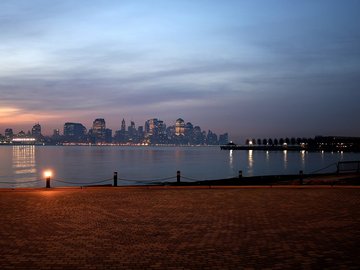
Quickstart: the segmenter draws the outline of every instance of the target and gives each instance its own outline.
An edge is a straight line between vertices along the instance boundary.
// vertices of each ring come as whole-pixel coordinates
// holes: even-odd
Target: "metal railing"
[[[176,171],[176,175],[160,178],[135,179],[123,178],[118,177],[118,173],[114,171],[113,177],[104,179],[89,181],[72,181],[61,179],[51,179],[52,182],[63,184],[79,186],[85,186],[104,185],[107,183],[106,185],[118,186],[118,181],[120,181],[124,184],[133,183],[139,185],[157,185],[176,184],[196,183],[218,181],[242,179],[246,179],[247,177],[243,178],[242,170],[240,170],[237,176],[227,177],[219,179],[205,179],[197,178],[185,175],[181,175],[180,171]],[[322,168],[309,172],[306,174],[301,170],[299,171],[298,178],[300,180],[300,184],[303,184],[303,180],[309,177],[316,175],[320,172],[328,169],[334,167],[333,173],[347,173],[351,172],[358,173],[360,172],[360,161],[343,161],[341,162],[332,163]],[[44,182],[44,180],[38,180],[24,181],[17,182],[5,181],[0,181],[0,184],[10,185],[15,187],[22,186],[25,184],[32,184]],[[50,178],[46,178],[46,187],[50,189]],[[282,176],[280,175],[273,175],[273,177]],[[174,180],[176,181],[169,181]]]
[[[338,162],[337,167],[337,173],[360,173],[360,161],[340,161],[342,162]]]

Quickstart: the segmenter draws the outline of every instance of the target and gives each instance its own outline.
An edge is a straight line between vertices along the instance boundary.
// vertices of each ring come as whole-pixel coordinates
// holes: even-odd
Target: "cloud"
[[[0,91],[0,108],[15,108],[23,113],[46,120],[46,114],[64,120],[73,117],[80,121],[101,115],[108,118],[110,123],[117,123],[119,115],[133,116],[142,121],[149,117],[158,117],[171,120],[181,116],[197,123],[203,123],[212,129],[211,124],[236,133],[264,130],[300,130],[298,122],[309,130],[316,130],[322,120],[328,131],[334,125],[346,130],[346,123],[353,123],[351,115],[360,114],[357,104],[359,99],[360,39],[358,32],[359,19],[355,2],[345,5],[330,2],[304,3],[296,3],[296,10],[284,1],[274,4],[254,2],[248,3],[235,1],[227,5],[212,2],[202,3],[157,1],[151,5],[136,1],[104,1],[17,1],[0,3]],[[360,132],[355,124],[353,133]]]

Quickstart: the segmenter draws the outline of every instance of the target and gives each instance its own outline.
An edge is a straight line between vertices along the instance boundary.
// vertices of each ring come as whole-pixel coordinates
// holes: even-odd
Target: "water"
[[[175,181],[176,171],[180,170],[183,176],[199,180],[228,178],[237,176],[240,169],[244,176],[280,174],[295,174],[302,170],[307,174],[339,161],[360,160],[360,153],[337,153],[277,151],[272,152],[260,151],[224,151],[217,147],[167,147],[91,146],[1,146],[0,151],[0,187],[41,187],[45,186],[43,174],[47,168],[53,171],[52,186],[68,186],[96,182],[109,179],[105,184],[112,183],[113,172],[117,171],[120,178],[148,182],[153,179],[174,177],[166,181]],[[141,184],[138,182],[119,180],[119,185]],[[331,172],[336,169],[335,165],[320,172]],[[68,183],[57,182],[53,180],[72,182]]]

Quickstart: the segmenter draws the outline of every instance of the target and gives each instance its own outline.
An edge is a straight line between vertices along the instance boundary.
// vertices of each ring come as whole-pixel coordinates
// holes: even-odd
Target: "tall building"
[[[54,129],[53,132],[53,137],[59,137],[60,135],[60,130],[58,129]]]
[[[123,119],[121,125],[121,131],[124,132],[126,131],[126,124],[124,118]]]
[[[195,126],[193,129],[193,133],[194,139],[193,144],[198,145],[203,145],[205,142],[206,137],[206,133],[203,132],[199,126]]]
[[[225,145],[229,143],[228,133],[224,133],[224,134],[219,135],[219,144],[221,145]]]
[[[193,127],[192,123],[188,122],[187,122],[184,128],[184,132],[185,136],[190,137],[188,138],[192,137],[193,131]]]
[[[41,131],[41,125],[38,123],[36,124],[32,127],[31,134],[34,138],[38,139],[42,136]]]
[[[58,129],[54,129],[53,131],[53,135],[51,137],[51,142],[56,144],[62,141],[60,140],[62,139],[60,135],[60,130]]]
[[[102,143],[106,141],[105,139],[106,137],[106,124],[104,119],[102,118],[98,118],[93,121],[93,126],[91,132],[91,134],[93,138],[94,143]]]
[[[106,123],[104,119],[102,118],[98,118],[93,121],[93,132],[98,133],[96,132],[100,133],[104,130],[106,129]]]
[[[166,126],[164,122],[163,121],[156,118],[152,118],[154,119],[150,119],[145,122],[145,136],[149,141],[150,139],[150,143],[165,143],[166,139]]]
[[[139,138],[139,139],[143,139],[144,135],[144,130],[143,126],[139,126],[138,125],[137,134]]]
[[[120,130],[115,131],[114,141],[118,143],[126,143],[128,140],[128,135],[126,131],[126,124],[125,119],[122,119],[121,123],[121,127]]]
[[[158,131],[157,132],[158,125],[158,121],[160,121],[156,118],[152,118],[154,119],[150,119],[145,122],[145,132],[147,136],[156,135]]]
[[[136,130],[135,126],[135,122],[133,121],[131,121],[131,123],[128,129],[129,130]]]
[[[105,142],[108,143],[112,143],[112,130],[107,128],[106,130],[105,128]]]
[[[84,141],[86,136],[86,128],[80,123],[76,123],[68,122],[64,124],[64,133],[63,131],[65,141],[73,142],[77,142]]]
[[[157,134],[160,135],[165,135],[166,133],[166,123],[165,125],[164,121],[160,120],[158,120],[157,125]]]
[[[132,141],[134,141],[136,139],[137,135],[137,131],[135,126],[135,122],[133,121],[131,121],[131,123],[129,127],[128,128],[128,139]]]
[[[144,125],[144,129],[145,127],[144,132],[145,136],[149,136],[148,135],[150,132],[150,122],[149,121],[151,120],[147,120]]]
[[[184,135],[185,133],[185,123],[183,119],[180,118],[176,120],[175,127],[175,135],[180,136],[180,135]]]
[[[5,139],[7,140],[11,140],[13,137],[14,136],[13,131],[11,128],[7,128],[6,130],[5,128]]]
[[[218,144],[218,140],[217,135],[210,130],[209,130],[207,135],[206,138],[206,144],[209,145],[216,145]]]

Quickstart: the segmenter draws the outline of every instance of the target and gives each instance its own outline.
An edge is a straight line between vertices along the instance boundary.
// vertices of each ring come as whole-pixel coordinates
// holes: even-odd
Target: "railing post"
[[[116,172],[114,172],[113,179],[113,186],[116,187],[117,187],[118,175],[118,173]]]
[[[300,170],[299,173],[300,185],[303,185],[303,170]]]
[[[49,176],[47,177],[46,178],[46,188],[50,188],[50,178],[52,177]]]
[[[238,178],[241,179],[243,176],[242,170],[239,170],[238,174]]]
[[[181,174],[180,171],[177,171],[177,176],[176,174],[177,179],[177,183],[180,183]]]

